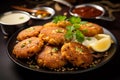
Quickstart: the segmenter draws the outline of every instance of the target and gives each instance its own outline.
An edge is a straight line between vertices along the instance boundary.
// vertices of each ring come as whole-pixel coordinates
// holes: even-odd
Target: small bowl
[[[105,13],[105,12],[104,8],[98,5],[94,4],[88,4],[90,3],[86,4],[83,4],[77,5],[71,8],[70,10],[70,14],[75,16],[79,16],[83,18],[94,18],[103,16]],[[96,15],[93,15],[96,13],[97,14],[97,12],[102,12],[100,14]],[[93,14],[93,12],[94,12],[94,13]],[[84,14],[84,15],[83,16],[83,14]],[[88,15],[89,15],[89,16],[88,17]]]
[[[61,4],[68,6],[70,8],[69,11],[70,15],[74,16],[78,16],[84,19],[100,19],[108,21],[114,21],[115,19],[115,18],[107,16],[107,17],[103,15],[106,13],[104,8],[101,6],[96,4],[88,3],[81,4],[73,6],[73,5],[64,0],[52,0],[59,3],[63,3]],[[97,12],[96,11],[91,13],[86,13],[87,12],[90,10],[87,10],[85,12],[82,8],[82,12],[84,11],[86,15],[87,15],[87,16],[91,14],[94,15],[92,14],[98,13],[98,10],[100,13],[101,11],[101,14],[93,16],[89,16],[89,17],[82,16],[84,13],[83,12],[81,16],[79,13],[81,12],[78,12],[73,12],[73,10],[77,9],[80,11],[80,9],[77,8],[81,8],[82,7],[92,7],[92,10],[94,7],[94,10],[97,10]]]
[[[30,13],[31,17],[31,18],[36,19],[46,20],[52,18],[54,16],[55,12],[56,11],[52,8],[48,7],[37,7],[32,9],[41,10],[47,11],[50,15],[45,17],[41,17],[41,15],[36,16],[35,13]]]
[[[100,19],[108,21],[113,21],[114,19],[108,16],[109,17],[106,17],[104,16],[106,12],[105,13],[105,9],[101,6],[96,4],[85,3],[87,4],[82,4],[74,6],[70,8],[69,13],[74,16],[78,16],[84,19]],[[74,9],[78,9],[76,12],[73,12],[73,10],[76,10]],[[85,10],[85,8],[88,8],[88,7],[90,8]],[[80,9],[81,7],[82,9],[80,11]],[[82,14],[86,14],[86,18],[85,15]],[[84,8],[84,11],[83,9]],[[90,13],[90,11],[91,11],[91,12]],[[89,15],[89,16],[88,17],[88,15]]]
[[[8,11],[10,12],[6,12],[1,15],[0,16],[0,23],[1,29],[4,35],[10,35],[14,33],[14,32],[20,28],[24,28],[22,27],[24,26],[29,22],[30,18],[30,17],[29,13],[22,11]]]

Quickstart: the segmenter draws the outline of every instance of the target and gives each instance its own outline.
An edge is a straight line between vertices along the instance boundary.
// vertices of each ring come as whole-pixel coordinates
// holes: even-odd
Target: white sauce
[[[8,14],[3,16],[2,18],[1,16],[0,22],[2,22],[4,24],[11,25],[20,24],[28,21],[30,18],[27,14],[21,13],[11,13],[13,14]]]
[[[90,45],[96,42],[97,41],[99,41],[94,37],[85,37],[85,39],[82,44],[88,47],[90,47]]]

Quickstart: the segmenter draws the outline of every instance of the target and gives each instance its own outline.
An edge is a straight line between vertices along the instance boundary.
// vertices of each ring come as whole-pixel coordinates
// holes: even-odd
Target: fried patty
[[[52,22],[49,22],[43,25],[45,27],[57,27],[57,24]]]
[[[62,46],[61,51],[63,57],[65,57],[65,59],[69,61],[69,62],[73,64],[73,66],[82,67],[86,67],[92,63],[93,59],[92,55],[87,47],[79,43],[75,42],[68,42],[70,43],[66,43]]]
[[[47,46],[49,45],[45,46],[43,50],[42,49],[42,53],[41,51],[37,57],[37,62],[39,66],[44,67],[55,69],[55,68],[59,68],[65,65],[66,63],[66,62],[62,56],[60,51],[57,47],[51,46]]]
[[[32,37],[27,39],[26,39],[17,43],[14,47],[13,50],[13,54],[18,58],[29,58],[38,53],[41,49],[43,45],[43,41],[36,37]]]
[[[60,21],[56,23],[52,22],[47,22],[49,23],[44,24],[44,27],[58,27],[67,28],[65,27],[70,25],[72,24],[68,21],[66,20],[64,21]]]
[[[91,37],[97,35],[95,34],[99,34],[103,33],[103,28],[99,25],[94,23],[88,22],[84,24],[81,24],[80,27],[80,31],[82,31],[85,36]]]
[[[40,38],[44,41],[49,44],[55,45],[59,45],[64,43],[65,41],[65,37],[64,36],[66,32],[66,29],[59,27],[46,27],[42,29],[40,34],[39,37]]]
[[[62,27],[65,28],[70,25],[72,24],[68,21],[66,20],[63,21],[59,21],[57,24],[58,27]]]
[[[18,40],[20,41],[31,37],[37,37],[40,32],[42,28],[42,26],[34,26],[27,28],[23,30],[18,34],[17,39]]]

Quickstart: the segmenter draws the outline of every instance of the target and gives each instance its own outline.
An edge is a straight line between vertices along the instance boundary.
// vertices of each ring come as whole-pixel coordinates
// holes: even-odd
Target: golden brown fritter
[[[66,20],[63,21],[59,21],[57,24],[58,27],[62,27],[65,28],[70,25],[72,24],[68,21]]]
[[[46,67],[52,69],[59,68],[65,65],[66,63],[66,62],[62,56],[61,57],[61,52],[60,51],[57,47],[49,46],[45,46],[43,50],[42,49],[42,53],[41,51],[37,57],[37,62],[40,67]]]
[[[65,27],[70,25],[72,24],[68,21],[66,20],[64,21],[60,21],[56,23],[52,22],[47,22],[49,23],[44,24],[44,27],[58,27],[67,28]]]
[[[91,37],[97,35],[95,34],[99,34],[103,33],[103,28],[99,25],[94,23],[88,22],[84,24],[82,24],[80,25],[80,29],[83,33],[85,36]]]
[[[38,53],[41,49],[43,45],[43,41],[36,37],[32,37],[27,39],[26,39],[17,43],[14,47],[13,50],[13,54],[18,58],[29,58]]]
[[[79,43],[75,42],[68,42],[70,43],[66,43],[62,46],[61,50],[62,56],[64,56],[66,59],[67,60],[71,63],[74,65],[72,66],[82,67],[86,67],[91,64],[93,60],[93,56],[92,55],[87,47]]]
[[[57,45],[63,44],[65,41],[65,37],[64,36],[66,32],[67,31],[63,28],[59,27],[46,27],[42,29],[40,34],[39,37],[40,38],[44,41],[48,43],[48,44]]]
[[[21,31],[18,35],[17,38],[19,41],[32,37],[37,37],[40,32],[42,28],[42,26],[33,26],[31,27],[30,27]]]
[[[58,27],[56,23],[50,22],[47,23],[42,26],[47,27]]]

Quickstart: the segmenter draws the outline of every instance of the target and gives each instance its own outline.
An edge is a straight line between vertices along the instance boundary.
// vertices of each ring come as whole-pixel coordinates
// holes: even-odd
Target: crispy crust
[[[17,38],[17,40],[21,41],[28,38],[33,37],[37,37],[40,32],[42,28],[42,26],[33,26],[31,27],[30,27],[21,31],[18,35]]]
[[[72,66],[79,66],[77,67],[82,66],[80,67],[84,66],[85,67],[92,63],[93,59],[93,57],[88,48],[87,47],[82,45],[82,44],[74,42],[68,42],[70,43],[66,43],[62,46],[61,50],[62,56],[64,56],[66,59],[67,60],[71,63],[74,65]]]
[[[39,37],[40,38],[44,41],[48,43],[48,44],[57,45],[63,44],[65,41],[65,37],[64,37],[66,30],[66,29],[59,27],[46,27],[42,29],[40,34]]]
[[[29,58],[38,53],[41,49],[43,45],[43,41],[36,37],[32,37],[27,39],[26,39],[20,42],[19,42],[14,46],[13,53],[17,58]]]
[[[85,36],[91,37],[97,35],[95,34],[99,34],[103,33],[103,28],[99,25],[94,23],[88,22],[87,23],[80,25],[80,31],[82,31]]]
[[[66,62],[62,56],[60,50],[57,49],[59,48],[52,46],[45,46],[43,50],[42,49],[42,53],[41,51],[37,57],[37,61],[38,65],[44,67],[51,68],[55,69],[53,68],[59,68],[65,65],[66,63]],[[55,50],[56,49],[58,50]]]

